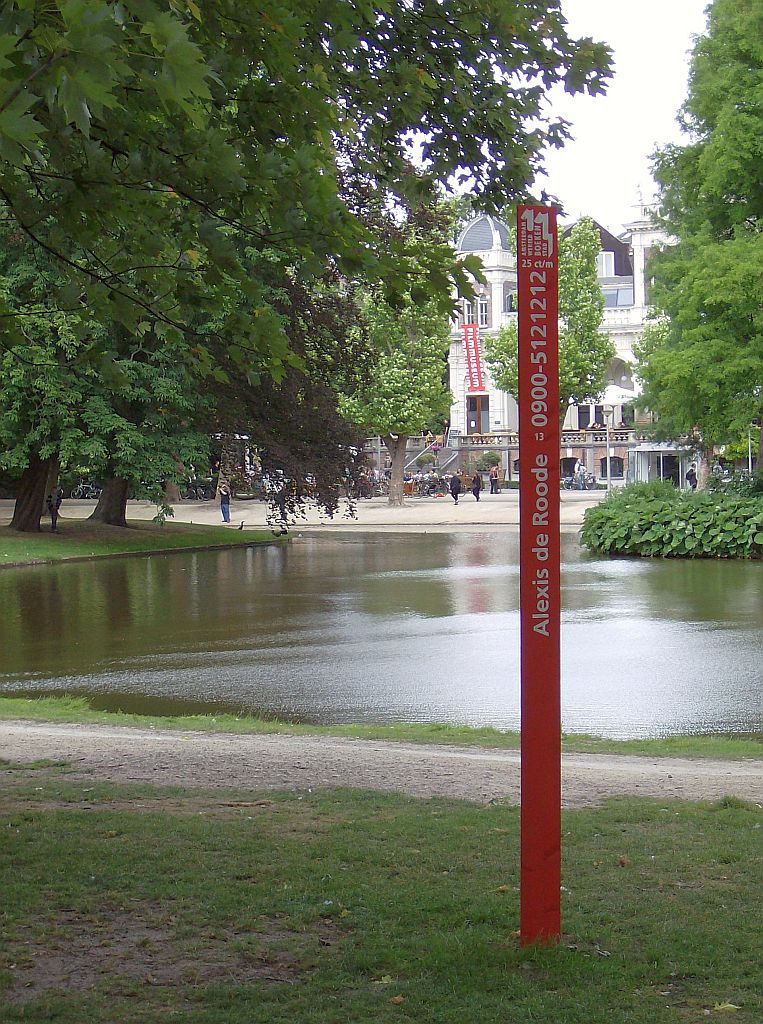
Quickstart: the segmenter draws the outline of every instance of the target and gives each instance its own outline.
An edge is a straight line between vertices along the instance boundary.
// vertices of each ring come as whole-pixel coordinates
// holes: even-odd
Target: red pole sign
[[[519,356],[520,526],[521,718],[521,825],[520,934],[522,943],[557,941],[560,934],[561,826],[560,605],[559,494],[559,463],[560,451],[558,349],[558,247],[555,209],[543,206],[518,207]]]

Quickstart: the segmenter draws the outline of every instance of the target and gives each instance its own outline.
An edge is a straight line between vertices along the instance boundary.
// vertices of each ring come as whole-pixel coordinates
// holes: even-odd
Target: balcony
[[[468,452],[473,453],[486,449],[519,451],[519,435],[517,431],[498,430],[487,433],[452,436],[447,447],[444,446],[444,438],[440,435],[435,438],[419,436],[411,436],[408,440],[406,456],[410,459],[423,452],[434,440],[435,446],[429,449],[439,453],[442,460],[444,453]],[[592,448],[606,447],[607,430],[598,428],[593,430],[562,430],[560,440],[560,449],[571,448]],[[611,428],[609,432],[610,447],[631,447],[645,440],[645,435],[638,429]],[[367,438],[363,449],[369,454],[373,454],[380,450],[387,451],[379,438]]]

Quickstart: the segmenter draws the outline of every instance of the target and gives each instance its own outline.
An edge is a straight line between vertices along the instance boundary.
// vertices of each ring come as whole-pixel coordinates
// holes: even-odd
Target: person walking
[[[483,484],[481,474],[477,471],[474,472],[471,483],[471,490],[476,501],[479,502],[480,498],[480,494]]]
[[[458,498],[462,491],[462,484],[458,474],[454,473],[450,480],[449,486],[450,492],[454,500],[456,506],[458,503]]]
[[[229,485],[226,483],[222,483],[219,488],[220,498],[220,505],[222,517],[224,523],[230,523],[230,508],[231,494]]]
[[[57,532],[57,523],[60,507],[62,502],[63,492],[59,486],[47,496],[46,503],[48,511],[51,517],[51,528],[52,532]]]
[[[490,494],[498,494],[498,465],[492,465],[489,471]]]

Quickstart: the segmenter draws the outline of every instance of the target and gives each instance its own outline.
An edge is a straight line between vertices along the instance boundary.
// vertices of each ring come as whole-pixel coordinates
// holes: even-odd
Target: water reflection
[[[80,692],[97,695],[100,705],[164,711],[223,706],[320,721],[440,720],[514,728],[518,726],[518,539],[515,534],[464,533],[452,535],[329,535],[280,547],[62,565],[1,572],[0,692]],[[563,720],[565,729],[625,737],[689,731],[763,731],[763,709],[760,631],[763,620],[763,567],[756,563],[601,560],[581,552],[574,537],[563,537]]]

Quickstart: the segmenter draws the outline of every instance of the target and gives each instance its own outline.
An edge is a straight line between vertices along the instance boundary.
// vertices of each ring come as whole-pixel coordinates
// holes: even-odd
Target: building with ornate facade
[[[666,237],[652,223],[648,209],[639,205],[636,215],[619,237],[597,224],[601,241],[597,275],[605,298],[601,330],[611,336],[616,354],[608,370],[606,388],[599,404],[571,406],[563,424],[560,456],[562,476],[569,475],[579,460],[598,481],[606,481],[608,468],[607,451],[607,419],[609,423],[609,465],[612,483],[663,476],[682,482],[689,452],[664,451],[657,445],[652,453],[638,426],[646,425],[635,416],[632,403],[639,387],[633,375],[633,347],[642,332],[648,313],[648,284],[646,267],[650,249]],[[517,268],[510,229],[497,218],[481,215],[466,225],[457,241],[457,252],[479,256],[486,282],[476,284],[474,298],[460,299],[459,317],[453,326],[449,355],[449,381],[454,400],[446,443],[439,460],[441,469],[468,467],[478,453],[487,449],[501,451],[504,477],[513,478],[518,470],[518,411],[515,399],[494,386],[484,356],[484,339],[516,317]]]

